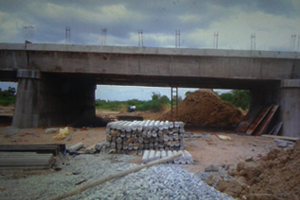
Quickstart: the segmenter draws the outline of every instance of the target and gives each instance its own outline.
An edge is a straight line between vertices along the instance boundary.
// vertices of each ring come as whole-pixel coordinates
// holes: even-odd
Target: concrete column
[[[18,72],[18,79],[17,98],[15,106],[14,116],[12,125],[16,127],[23,128],[48,127],[53,126],[65,126],[79,119],[86,118],[95,117],[95,82],[89,79],[80,77],[74,77],[71,75],[66,75],[42,73],[34,71],[23,70]]]
[[[12,125],[13,126],[21,128],[25,128],[38,127],[38,105],[37,101],[38,97],[38,92],[41,80],[40,81],[41,76],[40,72],[36,71],[20,70],[17,73],[18,80],[17,95],[14,112],[14,115]]]
[[[283,121],[282,131],[282,135],[286,136],[295,137],[300,137],[300,79],[287,79],[281,81],[281,85],[280,104],[280,116],[282,123]]]

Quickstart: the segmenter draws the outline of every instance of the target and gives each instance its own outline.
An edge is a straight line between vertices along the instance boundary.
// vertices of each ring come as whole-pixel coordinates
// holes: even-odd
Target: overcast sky
[[[138,30],[143,30],[143,46],[162,47],[175,47],[175,30],[180,30],[181,48],[213,48],[214,40],[214,33],[218,33],[218,49],[238,49],[247,50],[251,48],[251,34],[256,34],[256,50],[285,51],[296,51],[298,47],[298,36],[300,32],[300,0],[194,0],[153,0],[149,1],[135,0],[84,0],[80,1],[62,0],[47,1],[43,0],[0,0],[0,42],[22,42],[24,26],[34,26],[33,34],[26,37],[36,43],[65,43],[65,30],[67,25],[71,30],[71,44],[101,45],[101,29],[107,28],[106,45],[119,46],[138,46]],[[291,46],[291,35],[297,35]],[[101,98],[101,92],[99,88],[96,95]],[[109,87],[99,86],[103,91]],[[154,88],[150,88],[150,96]],[[121,96],[126,94],[117,94]]]

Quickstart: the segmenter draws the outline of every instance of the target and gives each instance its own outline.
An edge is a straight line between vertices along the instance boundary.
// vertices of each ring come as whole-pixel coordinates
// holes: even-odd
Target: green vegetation
[[[16,91],[15,88],[10,87],[6,90],[4,90],[2,91],[1,87],[0,90],[0,105],[4,106],[13,105],[15,104],[16,98],[16,93],[15,95]]]
[[[223,100],[232,104],[237,107],[242,109],[245,110],[249,109],[250,101],[250,92],[246,90],[233,90],[229,93],[224,93],[219,95],[219,97]]]
[[[152,92],[151,100],[145,101],[143,101],[135,99],[124,101],[110,101],[96,100],[96,107],[99,109],[105,109],[115,111],[126,111],[131,105],[135,105],[136,106],[136,110],[141,111],[148,111],[157,112],[165,110],[165,109],[170,107],[171,103],[169,98],[166,95],[162,96],[158,93]],[[246,90],[232,90],[231,92],[227,93],[220,94],[219,97],[223,100],[232,104],[238,108],[245,110],[249,109],[250,101],[250,92]],[[193,92],[190,91],[186,91],[185,96],[186,96]],[[178,97],[178,102],[182,101],[182,97]]]
[[[105,109],[115,111],[123,111],[127,110],[129,106],[134,105],[136,106],[136,110],[143,111],[150,111],[157,112],[165,110],[166,108],[170,106],[170,100],[166,95],[162,96],[158,93],[152,92],[152,99],[147,101],[143,101],[135,99],[124,101],[106,101],[96,100],[96,107],[99,109]]]
[[[188,91],[185,93],[185,97],[192,93],[192,91]]]

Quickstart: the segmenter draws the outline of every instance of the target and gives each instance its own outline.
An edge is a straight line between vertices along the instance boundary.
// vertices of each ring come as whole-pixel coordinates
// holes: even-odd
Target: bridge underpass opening
[[[100,118],[101,117],[116,118],[116,115],[142,116],[146,119],[156,120],[183,121],[188,123],[191,122],[198,125],[203,126],[207,123],[204,119],[209,118],[211,122],[206,126],[212,126],[212,123],[217,122],[213,126],[221,126],[225,124],[226,116],[231,119],[229,121],[237,123],[241,120],[242,116],[243,115],[235,113],[240,113],[238,109],[233,106],[229,105],[220,99],[216,93],[225,95],[225,99],[227,97],[227,101],[232,101],[228,96],[232,98],[232,94],[227,94],[227,92],[231,92],[231,90],[219,90],[201,89],[201,94],[193,91],[200,90],[197,88],[178,88],[180,101],[179,102],[183,101],[179,107],[179,115],[177,118],[176,113],[171,113],[171,87],[146,87],[124,86],[119,86],[97,85],[96,96],[96,112]],[[162,111],[158,109],[156,113],[150,116],[148,112],[140,112],[145,110],[146,106],[149,106],[155,102],[146,102],[153,100],[153,94],[159,94],[161,98],[164,96],[168,98],[168,102]],[[131,113],[126,112],[129,107],[134,104],[139,112]],[[192,93],[190,98],[184,100],[187,94]],[[216,120],[212,118],[219,118],[223,116],[223,118],[216,122]],[[111,113],[104,108],[108,108],[113,110]],[[233,119],[236,115],[238,115],[238,119]],[[114,101],[123,101],[118,103]],[[123,107],[119,105],[123,103]],[[243,111],[244,115],[247,111]],[[148,109],[154,109],[149,107],[148,107]],[[199,113],[195,113],[196,110]],[[227,125],[230,122],[226,122]]]
[[[153,87],[131,86],[127,86],[105,85],[97,85],[96,96],[96,109],[98,103],[99,107],[105,108],[104,103],[105,102],[112,105],[114,101],[118,101],[122,103],[122,107],[116,103],[115,106],[116,107],[108,106],[110,109],[124,112],[129,111],[129,106],[135,106],[137,111],[146,111],[159,112],[157,111],[165,112],[171,109],[171,104],[172,100],[171,93],[171,87]],[[178,96],[180,102],[185,97],[185,93],[189,91],[194,91],[198,89],[192,88],[178,88],[179,93]],[[174,102],[178,102],[175,100],[174,98]]]
[[[17,84],[16,82],[6,81],[8,82],[2,82],[1,80],[0,85],[0,109],[0,126],[10,126],[12,123],[15,105],[16,96]]]
[[[61,125],[62,126],[67,125],[83,117],[95,117],[95,92],[97,84],[114,85],[147,86],[170,86],[178,82],[177,86],[193,88],[212,88],[235,89],[246,89],[250,90],[252,96],[250,106],[250,110],[255,106],[271,104],[280,104],[280,120],[289,126],[284,125],[285,128],[291,126],[296,128],[286,130],[283,128],[283,132],[291,133],[291,135],[297,135],[298,126],[295,120],[289,119],[297,119],[300,112],[296,109],[292,108],[292,105],[297,104],[298,98],[298,94],[297,90],[298,84],[297,80],[268,80],[211,78],[200,78],[194,77],[190,78],[182,77],[167,77],[127,75],[102,75],[92,74],[38,73],[35,71],[29,71],[23,70],[24,74],[18,75],[18,96],[16,104],[15,113],[17,113],[13,119],[13,125],[20,128],[27,127],[45,127]]]

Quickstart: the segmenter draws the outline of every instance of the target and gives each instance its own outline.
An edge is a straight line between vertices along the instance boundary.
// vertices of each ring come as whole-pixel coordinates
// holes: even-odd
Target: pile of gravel
[[[82,193],[69,198],[68,199],[152,199],[233,199],[233,198],[210,187],[203,182],[199,177],[183,168],[179,165],[169,164],[164,164],[151,167],[115,180],[111,181],[87,190]],[[83,185],[107,176],[130,168],[137,165],[127,163],[137,157],[126,155],[99,155],[80,155],[75,157],[71,160],[70,165],[64,166],[61,171],[45,175],[38,175],[22,176],[17,178],[5,173],[1,172],[0,183],[0,188],[4,188],[0,192],[0,199],[12,199],[16,200],[21,199],[47,199],[74,189],[79,186],[75,184]]]

